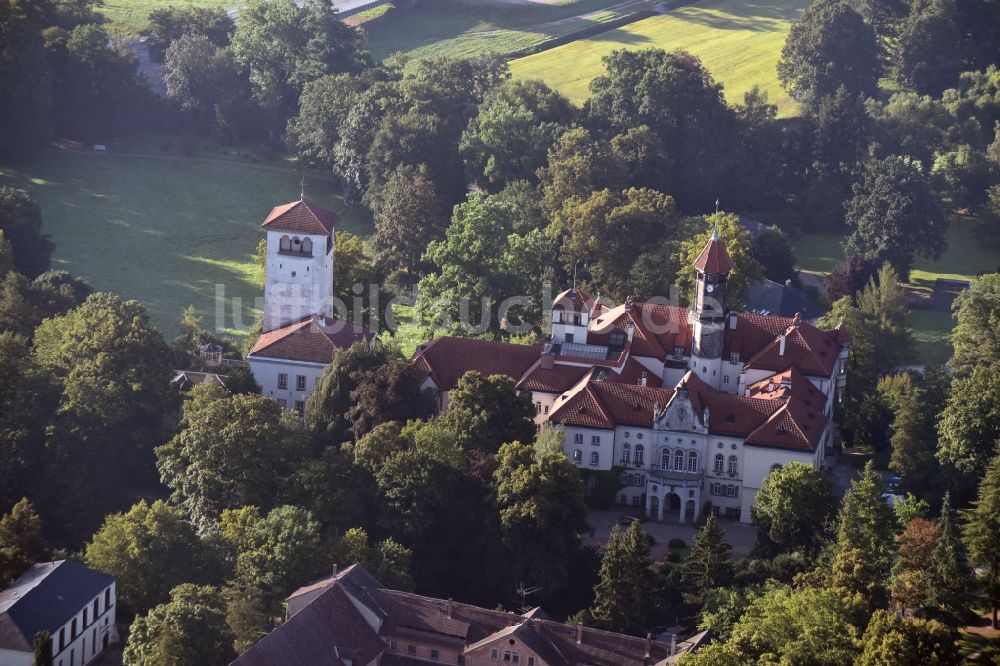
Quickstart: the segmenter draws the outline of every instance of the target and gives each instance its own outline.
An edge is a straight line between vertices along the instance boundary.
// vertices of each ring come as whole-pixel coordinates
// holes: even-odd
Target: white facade
[[[333,317],[334,259],[334,229],[327,235],[296,233],[285,231],[268,229],[267,234],[266,269],[264,303],[264,332],[269,331],[308,315],[320,313],[329,317]]]
[[[262,395],[276,400],[281,408],[304,414],[305,402],[314,389],[327,365],[283,359],[250,356],[248,359],[251,371],[262,388]]]
[[[115,627],[116,607],[116,585],[112,583],[108,588],[92,599],[73,616],[51,634],[54,666],[82,666],[91,662],[97,657],[111,644],[117,642],[117,635]]]

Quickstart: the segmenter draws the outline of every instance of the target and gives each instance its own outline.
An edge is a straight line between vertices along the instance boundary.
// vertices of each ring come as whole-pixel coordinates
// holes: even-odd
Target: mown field
[[[390,7],[372,12],[372,18],[350,17],[347,22],[360,25],[368,35],[370,49],[376,58],[383,59],[398,52],[413,58],[436,56],[468,57],[488,53],[507,54],[535,46],[543,42],[617,19],[648,7],[642,0],[564,0],[560,2],[542,3],[500,0],[422,0],[414,7]]]
[[[136,34],[146,26],[147,18],[150,12],[172,6],[187,7],[227,8],[236,4],[235,0],[103,0],[103,6],[99,9],[107,18],[112,28],[130,34]]]
[[[149,309],[154,322],[168,338],[174,336],[182,310],[192,304],[205,318],[205,325],[239,335],[232,297],[240,298],[238,312],[246,327],[252,324],[255,314],[254,302],[263,294],[255,282],[254,258],[257,242],[264,236],[258,227],[273,206],[299,198],[300,184],[296,174],[245,163],[222,163],[202,160],[81,154],[57,151],[26,165],[0,168],[0,184],[25,188],[42,208],[44,229],[56,243],[53,266],[85,277],[96,290],[109,290],[140,301]],[[306,197],[341,214],[343,230],[368,234],[366,218],[333,195],[328,182],[306,181]],[[216,322],[216,285],[225,287],[224,318]]]
[[[700,57],[716,79],[724,84],[727,99],[732,102],[742,101],[742,94],[756,84],[767,91],[772,102],[778,105],[780,115],[787,116],[796,114],[796,105],[781,88],[776,75],[776,65],[791,23],[808,4],[810,0],[706,0],[543,52],[512,61],[511,70],[516,77],[542,79],[577,102],[587,99],[589,82],[603,72],[602,58],[618,48],[636,49],[654,47],[670,50],[686,50]]]
[[[931,290],[937,278],[970,280],[983,273],[997,272],[1000,268],[1000,248],[993,242],[986,241],[980,222],[972,218],[955,217],[947,234],[948,248],[938,260],[918,259],[909,281],[919,289]],[[950,356],[950,333],[955,322],[949,313],[913,310],[910,316],[910,322],[921,363],[944,363]],[[827,274],[836,263],[843,259],[842,235],[831,233],[813,233],[804,235],[795,241],[795,250],[799,266],[809,271],[821,274]]]

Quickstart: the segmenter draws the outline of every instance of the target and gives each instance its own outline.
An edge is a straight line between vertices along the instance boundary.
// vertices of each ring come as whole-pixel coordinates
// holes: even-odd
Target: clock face
[[[714,290],[715,286],[710,284],[708,285],[707,285],[706,289],[708,293],[712,293]]]

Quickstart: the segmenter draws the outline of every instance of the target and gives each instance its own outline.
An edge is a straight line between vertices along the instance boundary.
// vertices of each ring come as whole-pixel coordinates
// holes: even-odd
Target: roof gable
[[[321,326],[314,315],[301,320],[262,334],[252,348],[249,357],[281,359],[321,364],[331,364],[335,350],[346,348],[360,340],[370,340],[374,338],[374,333],[362,327],[336,319],[325,318],[325,325]]]
[[[306,234],[331,236],[339,219],[334,212],[304,200],[300,200],[273,208],[262,224],[263,228],[274,231],[285,231]]]
[[[697,258],[694,263],[694,267],[702,273],[719,274],[727,273],[732,270],[733,264],[724,243],[719,239],[716,232],[707,243]]]

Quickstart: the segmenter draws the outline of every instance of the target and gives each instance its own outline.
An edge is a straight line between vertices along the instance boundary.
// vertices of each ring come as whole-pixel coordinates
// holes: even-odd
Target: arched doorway
[[[684,518],[685,522],[690,523],[695,522],[696,504],[694,500],[687,500],[685,507],[685,513]]]
[[[681,504],[681,498],[675,493],[669,493],[666,498],[666,509],[675,515],[679,515]]]

